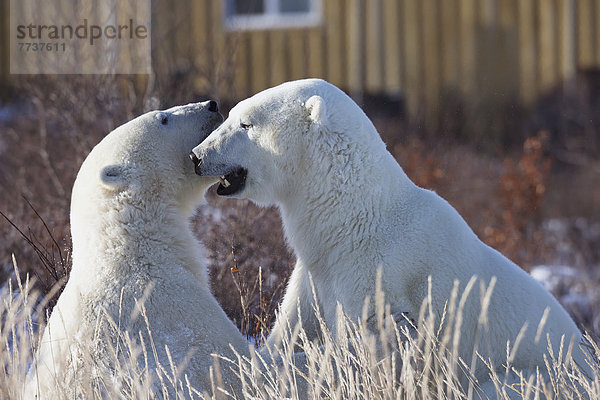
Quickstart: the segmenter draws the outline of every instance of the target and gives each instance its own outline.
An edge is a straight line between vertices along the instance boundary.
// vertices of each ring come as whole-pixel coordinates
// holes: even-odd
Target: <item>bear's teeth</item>
[[[219,176],[220,183],[226,188],[230,186],[230,182],[223,176],[221,176],[220,178]]]

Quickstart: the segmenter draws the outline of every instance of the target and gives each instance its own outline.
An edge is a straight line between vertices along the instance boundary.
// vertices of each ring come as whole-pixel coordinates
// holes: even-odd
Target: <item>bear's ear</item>
[[[312,122],[318,124],[322,124],[326,123],[326,106],[323,98],[317,95],[314,95],[307,100],[304,105],[308,111]]]
[[[123,188],[126,184],[126,167],[122,165],[110,165],[105,167],[101,170],[100,177],[102,184],[107,188],[113,190],[119,190]]]

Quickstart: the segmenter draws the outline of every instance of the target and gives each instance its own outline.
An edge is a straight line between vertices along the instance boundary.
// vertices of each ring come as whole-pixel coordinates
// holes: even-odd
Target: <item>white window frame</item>
[[[245,30],[278,29],[304,28],[317,26],[321,24],[322,16],[322,0],[309,0],[309,12],[287,13],[283,13],[279,11],[279,0],[264,0],[264,13],[256,14],[227,14],[231,11],[227,7],[227,0],[222,1],[223,7],[224,23],[225,29],[232,31]]]

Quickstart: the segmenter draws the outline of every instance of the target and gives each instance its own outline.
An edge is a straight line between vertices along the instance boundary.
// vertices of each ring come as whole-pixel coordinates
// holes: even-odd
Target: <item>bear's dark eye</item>
[[[251,124],[240,123],[241,128],[245,129],[246,130],[250,129],[253,125]]]
[[[161,124],[163,125],[167,125],[168,121],[168,117],[165,115],[163,117],[162,115]]]

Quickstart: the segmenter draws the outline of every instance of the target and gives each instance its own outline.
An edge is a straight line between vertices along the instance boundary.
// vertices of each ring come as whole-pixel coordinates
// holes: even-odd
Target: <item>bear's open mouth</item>
[[[239,167],[226,174],[219,177],[220,183],[217,189],[217,194],[221,196],[226,196],[233,195],[237,193],[243,189],[245,185],[247,174],[247,169]]]

